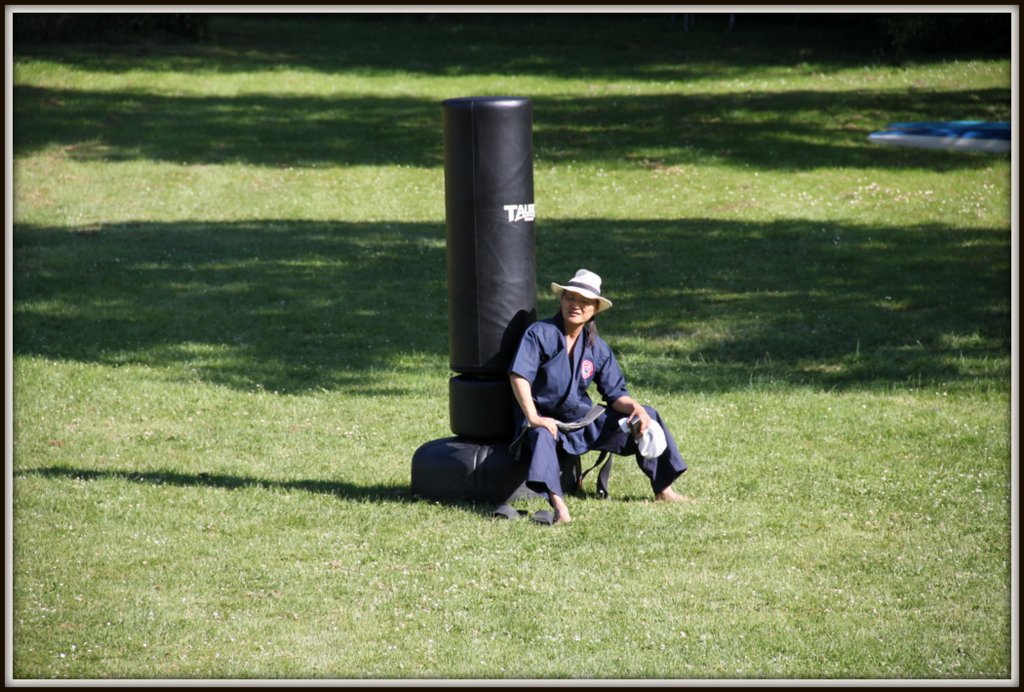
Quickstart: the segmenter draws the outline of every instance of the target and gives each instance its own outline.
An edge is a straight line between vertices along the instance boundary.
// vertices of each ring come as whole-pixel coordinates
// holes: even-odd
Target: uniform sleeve
[[[602,339],[596,349],[600,354],[600,365],[595,376],[595,381],[598,391],[606,402],[610,404],[619,398],[628,395],[628,392],[624,376],[610,348]]]
[[[531,325],[524,334],[521,340],[515,356],[508,369],[508,373],[519,375],[532,383],[535,379],[541,363],[541,355],[542,351],[537,330]]]

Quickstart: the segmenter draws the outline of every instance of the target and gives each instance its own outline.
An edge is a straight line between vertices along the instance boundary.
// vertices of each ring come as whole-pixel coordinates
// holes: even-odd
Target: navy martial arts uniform
[[[554,317],[536,322],[527,328],[508,371],[530,381],[538,414],[564,422],[580,421],[594,405],[586,391],[591,383],[596,383],[598,393],[608,405],[628,393],[622,372],[610,348],[604,340],[585,331],[576,344],[576,358],[572,363],[567,352],[561,312]],[[687,468],[665,423],[654,408],[644,406],[651,418],[663,427],[667,444],[665,451],[658,458],[644,459],[637,451],[637,443],[628,432],[622,431],[617,422],[624,416],[610,408],[588,425],[572,431],[559,431],[557,442],[544,427],[522,429],[528,424],[520,407],[515,406],[517,431],[522,431],[521,458],[529,460],[527,487],[538,493],[552,493],[563,496],[557,450],[557,443],[568,453],[579,455],[592,450],[604,450],[617,454],[635,454],[639,466],[648,477],[656,494],[670,486]]]

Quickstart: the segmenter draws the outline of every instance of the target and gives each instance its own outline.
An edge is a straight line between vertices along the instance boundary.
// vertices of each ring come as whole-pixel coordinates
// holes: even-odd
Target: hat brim
[[[562,293],[567,290],[574,293],[581,295],[589,299],[598,301],[598,305],[595,314],[602,312],[612,307],[613,303],[609,300],[598,295],[589,290],[573,286],[563,286],[553,282],[550,285],[552,291],[555,296],[560,298]]]

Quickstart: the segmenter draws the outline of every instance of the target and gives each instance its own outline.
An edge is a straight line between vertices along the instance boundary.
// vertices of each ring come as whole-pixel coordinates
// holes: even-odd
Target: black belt
[[[591,408],[584,416],[576,421],[567,423],[561,422],[556,423],[559,430],[564,431],[573,431],[585,427],[602,415],[605,411],[605,407],[599,404],[595,404]]]

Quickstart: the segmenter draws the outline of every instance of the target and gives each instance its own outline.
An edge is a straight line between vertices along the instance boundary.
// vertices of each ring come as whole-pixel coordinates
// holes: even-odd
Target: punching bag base
[[[526,488],[527,465],[514,460],[505,443],[489,443],[457,437],[450,437],[427,442],[416,451],[412,459],[411,488],[413,494],[426,499],[453,501],[463,500],[499,503],[542,497]]]

